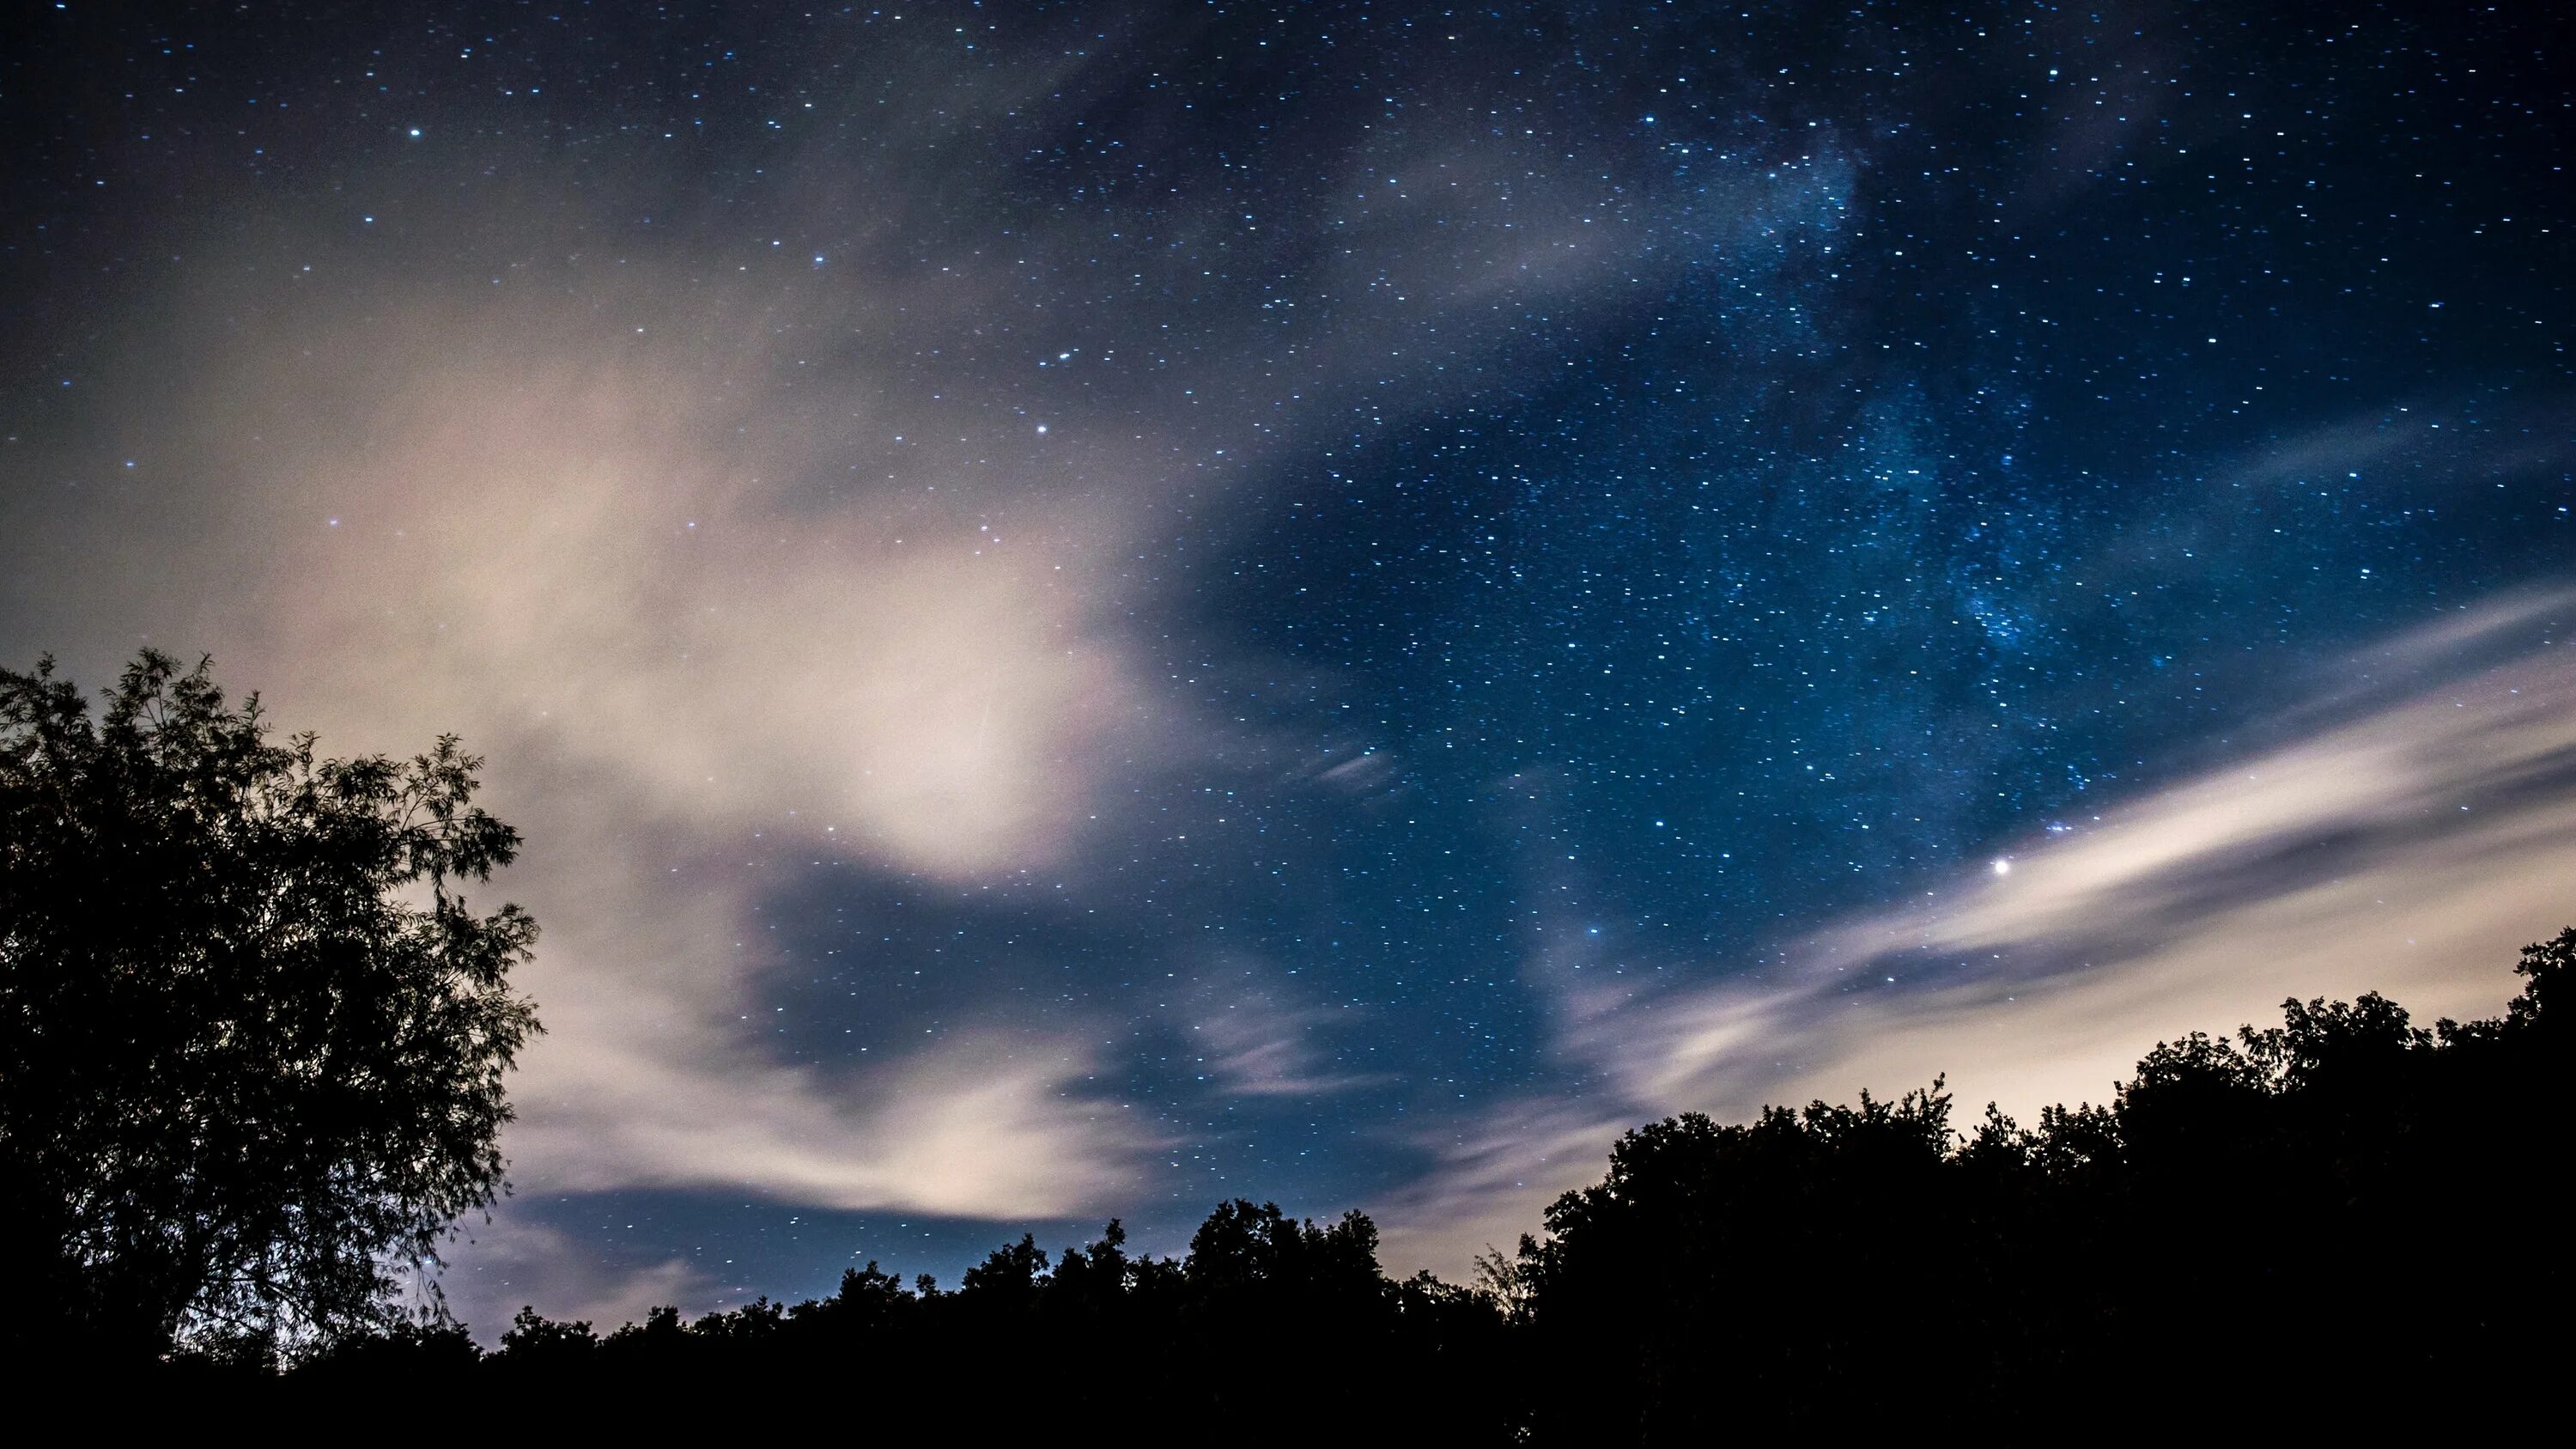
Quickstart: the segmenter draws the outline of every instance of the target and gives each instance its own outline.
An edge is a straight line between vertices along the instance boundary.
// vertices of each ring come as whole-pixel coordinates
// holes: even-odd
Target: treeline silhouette
[[[410,1325],[346,1342],[292,1370],[280,1390],[369,1395],[428,1382],[478,1383],[478,1398],[615,1405],[693,1404],[746,1395],[789,1404],[856,1389],[858,1419],[879,1430],[897,1426],[1067,1434],[1077,1425],[1133,1441],[1223,1429],[1232,1438],[1339,1429],[1378,1438],[1487,1439],[1508,1433],[1510,1405],[1490,1396],[1511,1332],[1488,1296],[1422,1275],[1392,1283],[1379,1270],[1375,1225],[1358,1211],[1323,1225],[1238,1199],[1215,1208],[1178,1261],[1128,1253],[1121,1224],[1112,1219],[1098,1240],[1052,1258],[1029,1236],[994,1250],[950,1291],[924,1275],[908,1286],[874,1264],[845,1271],[833,1296],[787,1305],[764,1300],[685,1322],[668,1306],[608,1333],[521,1310],[493,1353],[482,1353],[461,1325]]]
[[[2028,1127],[1994,1112],[1962,1131],[1940,1084],[1893,1100],[1769,1109],[1744,1126],[1684,1114],[1626,1134],[1603,1182],[1559,1198],[1514,1254],[1491,1254],[1474,1286],[1384,1276],[1365,1215],[1320,1225],[1240,1200],[1218,1206],[1177,1261],[1131,1255],[1114,1220],[1098,1241],[1051,1259],[1030,1237],[997,1249],[953,1291],[868,1268],[847,1272],[834,1296],[785,1306],[765,1301],[685,1322],[668,1307],[609,1333],[523,1311],[488,1354],[456,1327],[415,1326],[346,1341],[291,1370],[281,1391],[475,1380],[491,1391],[633,1405],[695,1394],[863,1395],[865,1420],[1061,1432],[1082,1423],[1124,1436],[1671,1444],[1734,1432],[1914,1427],[2058,1435],[2479,1420],[2536,1391],[2566,1347],[2564,1017],[2576,927],[2522,953],[2523,990],[2500,1019],[2419,1027],[2385,997],[2287,1003],[2279,1026],[2156,1045],[2107,1105],[2048,1108]]]

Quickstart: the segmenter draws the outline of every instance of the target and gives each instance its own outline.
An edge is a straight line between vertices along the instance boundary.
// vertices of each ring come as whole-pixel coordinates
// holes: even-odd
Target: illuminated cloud
[[[510,1139],[529,1191],[544,1193],[651,1187],[740,1187],[782,1201],[843,1210],[890,1209],[1009,1220],[1068,1216],[1096,1208],[1139,1186],[1136,1161],[1156,1144],[1120,1104],[1074,1096],[1071,1085],[1089,1064],[1065,1044],[985,1037],[951,1042],[877,1072],[830,1072],[766,1063],[746,1052],[736,1061],[684,1054],[644,1055],[606,1042],[589,1045],[577,1070],[536,1078],[529,1088],[547,1107]]]
[[[441,1285],[451,1311],[494,1342],[520,1308],[539,1305],[550,1319],[588,1322],[603,1335],[628,1322],[640,1323],[655,1306],[741,1299],[685,1258],[673,1258],[626,1269],[603,1262],[596,1249],[557,1229],[527,1221],[520,1212],[505,1203],[488,1222],[464,1223],[448,1254],[458,1264],[443,1276]]]
[[[754,918],[767,883],[742,858],[772,848],[843,861],[886,878],[960,887],[1064,867],[1110,795],[1193,758],[1198,722],[1150,681],[1125,624],[1129,502],[1065,484],[1088,474],[1153,483],[1130,443],[1057,438],[1048,457],[1002,459],[860,400],[824,426],[763,385],[795,359],[758,352],[716,377],[695,367],[702,340],[665,349],[649,339],[581,366],[554,339],[592,325],[576,310],[541,304],[386,317],[363,336],[322,315],[284,321],[264,342],[297,364],[204,368],[158,426],[166,451],[199,457],[222,506],[104,519],[42,563],[112,560],[132,582],[114,612],[159,639],[216,649],[221,679],[260,686],[277,718],[319,730],[329,752],[420,748],[428,729],[453,729],[488,758],[486,803],[529,835],[523,860],[487,893],[528,905],[546,936],[523,980],[547,1023],[511,1086],[520,1121],[503,1139],[521,1193],[713,1188],[803,1203],[1010,1219],[1115,1209],[1161,1141],[1159,1128],[1087,1089],[1098,1035],[1078,1017],[1013,1031],[976,1009],[824,1067],[782,1060],[747,1016],[786,961]],[[86,596],[67,571],[47,591],[58,602]],[[455,1254],[459,1274],[484,1271],[472,1244]],[[561,1245],[526,1237],[509,1250],[525,1258]],[[112,643],[82,678],[113,669]]]

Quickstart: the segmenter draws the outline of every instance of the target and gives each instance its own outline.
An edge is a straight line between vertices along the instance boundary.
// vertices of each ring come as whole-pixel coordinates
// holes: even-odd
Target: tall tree
[[[403,1274],[430,1266],[454,1216],[489,1203],[502,1185],[503,1076],[538,1021],[506,978],[536,940],[536,924],[514,904],[477,915],[458,891],[514,858],[517,832],[472,804],[479,762],[448,736],[412,760],[317,758],[311,733],[271,743],[256,695],[232,707],[207,673],[148,650],[124,671],[99,717],[47,659],[30,675],[0,670],[0,1255],[20,1304],[12,1323],[56,1349],[138,1357],[213,1340],[267,1352],[387,1324]]]

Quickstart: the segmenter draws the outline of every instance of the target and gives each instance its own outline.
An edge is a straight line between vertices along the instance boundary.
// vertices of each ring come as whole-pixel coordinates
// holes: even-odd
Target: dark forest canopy
[[[1134,1437],[1405,1436],[1441,1442],[1684,1443],[1740,1429],[1929,1426],[2065,1433],[2169,1399],[2225,1422],[2377,1423],[2435,1415],[2457,1426],[2504,1413],[2510,1383],[2565,1347],[2566,1255],[2551,1193],[2567,1148],[2556,997],[2576,966],[2574,927],[2522,953],[2523,990],[2500,1019],[2419,1027],[2385,997],[2286,1003],[2280,1025],[2157,1044],[2108,1104],[2049,1108],[2027,1127],[1993,1111],[1963,1130],[1940,1083],[1895,1099],[1768,1109],[1748,1125],[1683,1114],[1625,1135],[1602,1182],[1560,1198],[1513,1255],[1494,1255],[1473,1287],[1384,1276],[1365,1215],[1319,1226],[1243,1200],[1219,1205],[1177,1262],[1128,1254],[1119,1224],[1052,1259],[1029,1237],[996,1249],[954,1289],[856,1268],[829,1298],[681,1317],[668,1307],[609,1333],[523,1311],[490,1354],[452,1325],[353,1339],[297,1367],[278,1392],[330,1393],[436,1371],[477,1377],[502,1395],[633,1404],[762,1389],[792,1398],[867,1382],[872,1419],[1039,1429],[1077,1415]]]

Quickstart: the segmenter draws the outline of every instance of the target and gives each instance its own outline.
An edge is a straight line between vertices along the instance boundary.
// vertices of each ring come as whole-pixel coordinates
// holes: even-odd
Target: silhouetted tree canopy
[[[845,1271],[835,1295],[785,1306],[764,1299],[687,1321],[667,1307],[607,1334],[522,1310],[481,1368],[501,1393],[534,1399],[593,1394],[592,1403],[814,1393],[850,1380],[885,1386],[866,1411],[871,1427],[994,1437],[1006,1432],[1062,1436],[1078,1425],[1111,1442],[1162,1442],[1195,1434],[1258,1443],[1346,1432],[1369,1442],[1484,1440],[1505,1432],[1511,1402],[1494,1387],[1508,1356],[1508,1324],[1482,1296],[1429,1278],[1389,1282],[1375,1259],[1375,1225],[1356,1211],[1325,1225],[1284,1214],[1275,1204],[1233,1200],[1216,1207],[1179,1260],[1130,1255],[1123,1226],[1113,1219],[1094,1242],[1051,1258],[1028,1235],[994,1250],[949,1291],[922,1277],[909,1288],[874,1262]],[[400,1360],[376,1339],[305,1364],[293,1382],[323,1392],[386,1382]],[[425,1361],[448,1344],[421,1338],[406,1347]]]
[[[537,1019],[506,978],[535,941],[536,925],[514,905],[477,915],[458,891],[513,859],[517,833],[471,804],[479,763],[448,736],[412,760],[317,758],[310,733],[271,743],[256,697],[231,707],[207,674],[147,650],[123,674],[98,717],[46,659],[31,675],[0,670],[0,1244],[25,1350],[145,1359],[179,1344],[264,1356],[396,1324],[391,1296],[405,1270],[432,1264],[450,1220],[493,1199],[503,1168],[495,1137],[509,1115],[501,1080]],[[471,1354],[471,1342],[439,1331],[406,1329],[367,1341],[377,1355]]]
[[[2027,1129],[1991,1108],[1970,1133],[1953,1132],[1941,1083],[1893,1102],[1769,1109],[1745,1127],[1685,1114],[1626,1135],[1602,1184],[1562,1196],[1500,1274],[1513,1290],[1529,1353],[1580,1390],[1532,1397],[1532,1423],[1543,1441],[1672,1443],[1754,1423],[1821,1429],[1935,1424],[2097,1434],[2106,1405],[2146,1393],[2177,1394],[2277,1423],[2387,1425],[2438,1410],[2454,1425],[2520,1356],[2564,1349],[2565,1235],[2533,1215],[2554,1201],[2569,1142],[2558,1024],[2543,1006],[2576,963],[2576,928],[2523,951],[2524,990],[2501,1020],[2414,1028],[2402,1007],[2373,993],[2351,1003],[2286,1001],[2281,1026],[2156,1044],[2107,1106],[2050,1107]],[[2341,1390],[2362,1383],[2388,1386],[2403,1398]]]

